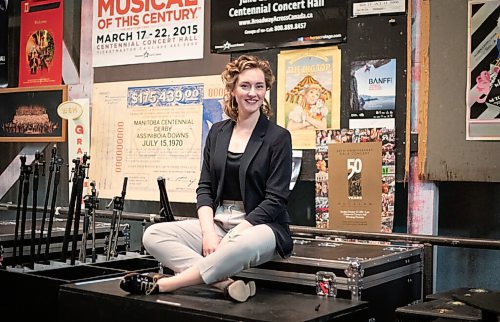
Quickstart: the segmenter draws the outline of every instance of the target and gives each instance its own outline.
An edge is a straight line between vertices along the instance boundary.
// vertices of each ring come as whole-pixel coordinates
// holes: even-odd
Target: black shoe
[[[150,275],[144,275],[137,273],[130,273],[125,275],[120,282],[120,288],[125,291],[132,294],[143,294],[147,295],[159,293],[159,286],[157,285],[157,281],[165,276],[160,274]]]

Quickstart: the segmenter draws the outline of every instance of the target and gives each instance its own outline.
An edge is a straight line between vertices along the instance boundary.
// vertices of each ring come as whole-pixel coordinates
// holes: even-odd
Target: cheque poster
[[[340,128],[340,103],[341,51],[336,47],[327,47],[285,51],[281,52],[278,56],[278,97],[277,120],[278,124],[286,128],[291,132],[293,149],[315,149],[316,129]]]
[[[373,231],[392,232],[394,215],[395,175],[395,130],[386,128],[366,128],[362,129],[317,130],[315,158],[316,166],[315,180],[316,186],[315,198],[316,214],[316,228],[332,228],[359,231]],[[378,143],[376,148],[366,143]],[[374,169],[376,161],[380,170]],[[380,194],[376,196],[373,191],[378,190]],[[375,157],[375,151],[381,155]],[[335,150],[329,152],[333,145]],[[378,177],[375,181],[374,172]]]
[[[468,37],[469,45],[467,77],[468,77],[466,135],[466,140],[500,140],[500,4],[497,0],[469,1],[469,33]]]
[[[182,60],[199,59],[203,58],[204,30],[204,0],[171,0],[155,1],[143,0],[125,1],[93,0],[93,38],[92,42],[93,50],[93,66],[97,67]]]
[[[213,102],[221,100],[222,85],[219,75],[126,82],[106,83],[95,84],[93,91],[91,158],[94,165],[90,167],[90,179],[95,180],[101,197],[112,198],[121,192],[124,177],[128,177],[127,199],[159,201],[158,176],[164,177],[169,200],[175,202],[195,202],[196,198],[195,190],[199,179],[202,138],[203,109],[206,102]]]

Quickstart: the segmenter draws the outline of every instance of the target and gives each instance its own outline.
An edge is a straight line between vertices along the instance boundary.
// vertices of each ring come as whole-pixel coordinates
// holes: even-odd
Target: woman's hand
[[[214,216],[213,209],[207,206],[203,206],[198,209],[198,216],[201,228],[202,234],[202,255],[207,256],[215,251],[220,242],[220,238],[215,231],[214,226],[214,222],[213,218]]]
[[[204,232],[202,238],[203,238],[202,243],[202,253],[205,257],[214,252],[218,246],[221,240],[221,239],[214,230],[209,232]]]

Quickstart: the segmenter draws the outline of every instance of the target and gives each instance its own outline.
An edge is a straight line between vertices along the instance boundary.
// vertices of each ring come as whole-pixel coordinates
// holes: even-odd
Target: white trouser
[[[231,239],[226,236],[228,231],[239,223],[245,216],[243,205],[241,201],[224,202],[216,211],[214,218],[214,224],[215,232],[222,238],[228,238],[228,244],[205,257],[202,256],[202,231],[198,219],[153,224],[146,229],[143,238],[143,245],[147,251],[164,265],[176,272],[180,272],[192,266],[197,266],[205,283],[210,284],[230,277],[245,269],[265,263],[275,257],[279,257],[276,251],[276,242],[274,234],[270,227],[264,224],[251,227],[235,234],[231,233]]]

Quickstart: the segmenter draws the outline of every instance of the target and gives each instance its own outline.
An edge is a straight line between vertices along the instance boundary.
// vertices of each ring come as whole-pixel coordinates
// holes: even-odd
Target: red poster
[[[8,3],[4,0],[0,0],[0,88],[7,87],[8,85],[8,61],[7,63],[8,57],[8,18],[7,7]]]
[[[19,87],[25,87],[55,85],[60,85],[62,81],[62,58],[63,24],[63,0],[43,0],[41,1],[21,1],[20,45]]]

